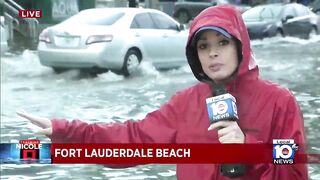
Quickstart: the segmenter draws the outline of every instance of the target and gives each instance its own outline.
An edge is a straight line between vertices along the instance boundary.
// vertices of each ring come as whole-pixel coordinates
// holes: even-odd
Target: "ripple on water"
[[[157,174],[163,177],[171,177],[176,175],[176,171],[169,170],[166,172],[160,172]]]
[[[12,91],[16,92],[27,91],[31,91],[31,88],[29,87],[19,87],[15,88],[12,88]]]
[[[64,170],[52,170],[50,171],[45,171],[36,173],[36,174],[41,175],[49,175],[47,174],[51,175],[55,175],[62,176],[68,174],[68,171]]]
[[[132,175],[130,173],[124,172],[118,171],[120,172],[115,172],[111,171],[113,172],[108,172],[100,173],[103,175],[108,178],[112,177],[127,176]],[[110,171],[109,168],[108,171]]]
[[[15,137],[19,137],[20,136],[20,132],[19,134],[17,133],[12,133],[8,134],[0,134],[0,137],[3,138],[8,137],[12,138]]]
[[[309,174],[310,180],[319,180],[320,178],[320,173],[315,173],[320,171],[320,167],[319,165],[311,164],[313,165],[309,165]]]
[[[316,43],[320,42],[320,35],[314,35],[316,36],[312,36],[308,39],[303,39],[295,37],[291,37],[289,36],[282,38],[284,37],[277,37],[265,38],[261,40],[252,40],[251,43],[252,46],[266,46],[271,45],[269,46],[274,46],[274,44],[277,44],[277,47],[282,46],[290,46],[293,44],[305,45],[308,44],[312,43]]]
[[[156,176],[147,176],[143,175],[145,176],[134,176],[122,177],[110,178],[110,180],[138,180],[153,179],[158,179],[158,177]]]

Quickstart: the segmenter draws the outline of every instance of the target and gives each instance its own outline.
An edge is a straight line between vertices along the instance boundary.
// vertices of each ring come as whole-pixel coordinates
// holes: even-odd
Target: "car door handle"
[[[169,36],[166,34],[164,34],[163,37],[166,38]]]
[[[140,34],[138,33],[135,34],[136,37],[140,37]]]

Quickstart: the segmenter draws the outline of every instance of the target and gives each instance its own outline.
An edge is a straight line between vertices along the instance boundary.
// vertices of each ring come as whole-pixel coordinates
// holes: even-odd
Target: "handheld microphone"
[[[236,104],[236,100],[231,94],[227,93],[226,89],[223,84],[219,84],[213,83],[213,93],[212,91],[213,97],[207,98],[206,101],[208,113],[210,121],[210,123],[214,123],[219,121],[228,120],[238,121],[238,116]],[[221,171],[223,175],[229,177],[233,178],[241,176],[243,176],[246,170],[246,166],[242,164],[222,164],[220,168]]]

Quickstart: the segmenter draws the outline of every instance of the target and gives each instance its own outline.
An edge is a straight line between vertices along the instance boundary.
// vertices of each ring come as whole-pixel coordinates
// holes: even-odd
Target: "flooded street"
[[[20,55],[7,55],[1,58],[1,143],[8,142],[17,142],[22,139],[33,139],[37,137],[43,142],[49,142],[48,138],[34,135],[35,127],[22,118],[17,117],[16,112],[22,109],[34,114],[51,118],[58,117],[70,119],[77,118],[89,122],[122,122],[128,119],[141,119],[149,112],[158,108],[176,92],[197,82],[187,64],[180,69],[165,71],[157,71],[149,63],[143,63],[139,74],[130,78],[125,78],[110,72],[91,77],[81,74],[76,70],[71,71],[60,74],[56,74],[49,68],[40,65],[37,53],[26,50]],[[320,43],[320,35],[312,37],[309,41],[295,38],[273,38],[262,40],[252,41],[252,45],[260,70],[262,78],[271,80],[289,88],[297,98],[303,112],[309,148],[309,153],[315,153],[320,154]],[[114,180],[145,179],[175,179],[175,165],[147,165],[124,169],[112,169],[97,165],[86,165],[74,164],[58,165],[24,164],[22,165],[1,165],[1,179],[106,179]],[[309,178],[315,180],[320,178],[320,164],[311,164],[309,168]]]

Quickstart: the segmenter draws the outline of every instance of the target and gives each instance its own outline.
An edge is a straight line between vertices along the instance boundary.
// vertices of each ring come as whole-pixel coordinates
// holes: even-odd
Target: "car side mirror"
[[[185,26],[183,24],[179,24],[179,28],[178,26],[179,31],[181,31],[185,30]]]
[[[286,19],[283,19],[283,22],[287,22],[290,18],[291,19],[295,17],[291,15],[289,15],[284,18]]]

